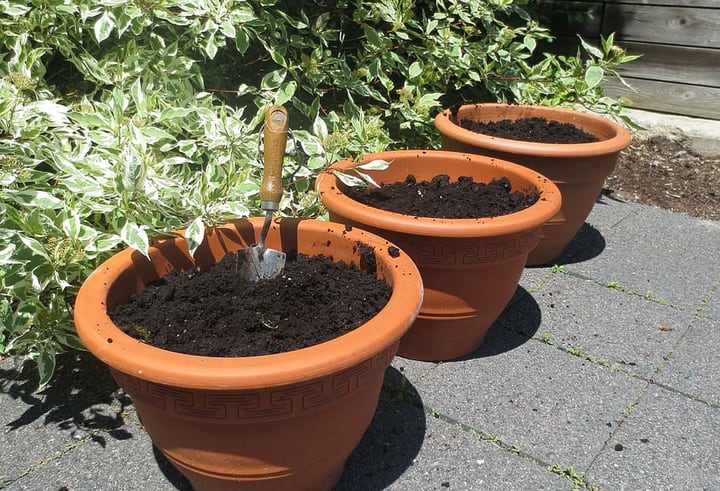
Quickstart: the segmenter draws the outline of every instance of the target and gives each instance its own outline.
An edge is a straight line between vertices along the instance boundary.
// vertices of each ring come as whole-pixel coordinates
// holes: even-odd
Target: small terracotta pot
[[[514,189],[526,192],[540,191],[541,199],[529,208],[508,215],[491,218],[465,219],[444,219],[409,216],[373,208],[350,199],[343,191],[332,169],[348,169],[357,164],[352,160],[340,161],[318,177],[315,187],[329,211],[331,220],[363,228],[386,238],[406,251],[416,263],[424,280],[425,296],[419,316],[400,344],[398,355],[415,359],[433,361],[454,359],[471,353],[483,342],[486,332],[507,305],[515,291],[529,253],[538,243],[541,225],[558,211],[561,199],[559,191],[553,183],[536,172],[521,166],[489,157],[441,151],[403,150],[364,155],[363,162],[380,159],[393,162],[386,170],[368,171],[379,184],[403,181],[410,173],[420,180],[429,180],[440,174],[448,174],[453,181],[462,176],[472,176],[476,182],[488,182],[494,178],[508,176]]]
[[[601,192],[605,180],[615,167],[620,152],[630,144],[631,135],[624,127],[600,116],[567,109],[539,106],[496,104],[470,104],[459,107],[455,117],[449,108],[435,117],[435,126],[442,135],[442,147],[446,150],[474,153],[503,159],[526,166],[551,179],[559,188],[562,194],[562,209],[543,226],[540,243],[529,255],[528,265],[541,265],[553,263],[581,228]],[[535,117],[566,123],[571,123],[598,138],[599,142],[574,144],[560,144],[538,143],[499,138],[474,132],[461,127],[455,122],[464,119],[486,122],[507,119],[511,120]]]
[[[195,265],[182,238],[158,239],[150,249],[151,262],[135,250],[125,250],[113,256],[89,276],[77,295],[74,317],[77,331],[86,348],[110,367],[114,377],[132,399],[139,415],[154,444],[190,480],[195,490],[330,490],[341,475],[344,463],[358,443],[374,415],[385,372],[397,350],[399,340],[415,319],[422,300],[422,283],[417,269],[405,252],[394,258],[387,252],[391,244],[384,239],[357,229],[347,232],[342,225],[310,220],[278,219],[272,224],[266,246],[288,252],[330,256],[336,261],[359,262],[358,243],[367,244],[375,248],[378,275],[394,287],[389,303],[371,320],[347,334],[315,346],[284,353],[262,356],[227,358],[193,356],[162,350],[137,341],[118,330],[106,313],[115,306],[127,302],[131,294],[174,269],[187,270]],[[257,242],[262,223],[261,219],[240,220],[210,231],[196,256],[197,264],[209,265],[218,261],[226,254]]]

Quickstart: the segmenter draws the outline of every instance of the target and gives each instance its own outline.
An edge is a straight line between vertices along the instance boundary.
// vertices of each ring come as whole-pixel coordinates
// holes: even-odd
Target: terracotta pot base
[[[460,256],[456,256],[454,270],[440,269],[428,262],[428,257],[420,254],[413,254],[426,286],[425,297],[421,310],[411,329],[401,339],[398,356],[425,361],[444,361],[462,357],[474,351],[482,344],[489,329],[502,312],[515,292],[527,258],[527,254],[539,241],[539,229],[535,228],[525,233],[503,236],[493,239],[487,238],[470,241],[457,241],[437,254],[447,260],[453,250],[462,251]],[[492,257],[497,250],[510,259],[473,263],[473,256],[465,255],[479,244],[485,257]],[[412,252],[413,246],[406,243]]]

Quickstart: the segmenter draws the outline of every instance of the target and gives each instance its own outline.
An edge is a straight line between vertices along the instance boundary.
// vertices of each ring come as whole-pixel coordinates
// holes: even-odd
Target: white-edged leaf
[[[132,99],[137,109],[140,114],[145,114],[146,110],[146,101],[144,89],[141,82],[139,77],[132,85],[130,89]]]
[[[17,190],[7,190],[6,192],[14,201],[23,206],[32,208],[51,209],[55,209],[59,208],[63,205],[63,201],[49,193],[45,191],[28,188]]]
[[[26,108],[29,111],[41,113],[47,117],[52,123],[60,125],[67,124],[67,115],[69,110],[68,107],[62,105],[48,100],[40,100],[28,104]]]
[[[75,214],[74,214],[62,221],[62,229],[65,234],[69,237],[73,239],[78,239],[80,235],[81,229],[81,222],[79,217]]]
[[[371,176],[356,169],[357,174],[361,177],[365,183],[366,187],[368,183],[375,187],[380,187],[379,185]]]
[[[528,50],[531,54],[535,50],[537,43],[535,38],[529,36],[525,36],[523,40],[523,43]]]
[[[261,90],[273,90],[279,88],[285,79],[287,71],[283,69],[279,69],[268,73],[264,76],[261,81]]]
[[[237,31],[235,39],[235,45],[237,49],[240,54],[244,54],[247,50],[250,44],[250,39],[247,33],[243,31]]]
[[[163,110],[157,120],[159,122],[170,119],[181,119],[195,112],[195,109],[175,107],[171,107]]]
[[[603,54],[601,50],[596,47],[593,46],[588,43],[580,36],[578,36],[580,40],[582,47],[589,53],[597,58],[602,58]]]
[[[158,167],[168,167],[172,166],[181,165],[190,162],[190,160],[184,157],[180,156],[176,156],[172,157],[168,157],[158,162]]]
[[[283,85],[276,95],[275,104],[282,105],[291,100],[295,93],[297,88],[297,84],[295,81],[291,81],[288,83]]]
[[[209,35],[206,43],[203,49],[210,59],[214,59],[215,55],[217,54],[218,48],[215,38],[215,31]]]
[[[368,170],[375,170],[379,171],[387,169],[391,164],[392,162],[381,159],[376,159],[369,162],[362,164],[356,166],[357,169]]]
[[[19,234],[19,238],[23,244],[35,254],[41,256],[49,261],[50,259],[44,246],[40,242],[33,238],[27,236],[23,234]]]
[[[440,105],[439,98],[444,94],[440,93],[426,93],[421,96],[418,101],[418,106],[425,107],[434,107]]]
[[[140,252],[148,258],[149,240],[147,233],[137,224],[128,220],[122,228],[120,232],[120,236],[124,243]]]
[[[141,129],[141,134],[147,137],[155,142],[163,139],[174,140],[174,136],[163,129],[151,126],[146,126]]]
[[[227,202],[218,207],[218,211],[229,214],[237,218],[241,218],[249,216],[250,212],[249,208],[243,204],[236,201],[230,201],[232,202]]]
[[[129,146],[125,146],[122,151],[122,184],[124,189],[130,192],[133,192],[141,188],[144,182],[146,175],[146,167],[142,158],[134,148]]]
[[[237,31],[231,19],[227,19],[221,23],[219,27],[221,33],[229,38],[235,38],[237,34]]]
[[[317,141],[311,140],[304,140],[300,142],[303,149],[307,155],[312,157],[325,156],[325,149],[321,143]]]
[[[97,42],[100,43],[109,37],[114,27],[114,20],[110,12],[107,9],[94,24],[94,32]]]
[[[313,133],[319,138],[323,140],[327,138],[328,134],[328,129],[326,124],[324,120],[318,114],[315,119],[313,123]]]
[[[0,250],[0,263],[5,264],[10,264],[14,252],[16,248],[15,244],[9,243],[5,248]]]
[[[9,5],[4,5],[4,14],[10,17],[19,16],[26,14],[27,12],[31,10],[30,6],[17,3],[13,3]]]
[[[585,72],[585,81],[589,88],[593,88],[599,85],[602,81],[604,77],[604,71],[602,67],[598,66],[589,66]]]
[[[203,241],[205,236],[205,226],[202,217],[197,217],[186,229],[184,234],[188,245],[189,251],[192,257]]]
[[[333,170],[334,175],[344,184],[351,187],[355,187],[357,186],[362,187],[366,187],[366,182],[359,177],[352,175],[342,171],[337,170]]]
[[[109,122],[94,114],[81,113],[77,112],[68,113],[69,118],[79,123],[81,123],[90,127],[97,127],[108,128],[111,126]]]
[[[415,79],[420,76],[422,72],[422,68],[419,62],[415,61],[409,66],[408,73],[408,79],[411,80]]]
[[[37,367],[40,379],[39,382],[39,387],[44,387],[51,379],[54,373],[56,365],[56,353],[50,348],[45,346],[45,349],[40,349],[36,359]]]
[[[96,253],[109,251],[114,249],[120,244],[121,240],[118,236],[114,235],[106,235],[87,243],[85,247],[86,252],[94,252]]]

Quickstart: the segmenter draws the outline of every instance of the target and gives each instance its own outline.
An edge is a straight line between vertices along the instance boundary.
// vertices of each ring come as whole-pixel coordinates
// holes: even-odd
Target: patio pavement
[[[705,221],[655,208],[601,197],[580,233],[555,267],[526,269],[514,298],[491,330],[481,349],[459,361],[431,363],[396,358],[388,372],[374,421],[349,461],[336,491],[513,490],[720,490],[720,260],[720,222]],[[128,397],[119,390],[104,367],[87,354],[62,357],[57,379],[42,392],[35,393],[29,366],[14,368],[11,360],[0,361],[0,481],[8,491],[189,490],[188,484],[153,448]]]

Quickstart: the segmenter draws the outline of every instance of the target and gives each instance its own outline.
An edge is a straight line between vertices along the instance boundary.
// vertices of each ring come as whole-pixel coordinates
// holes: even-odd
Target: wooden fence
[[[552,51],[565,52],[576,47],[578,35],[598,46],[599,36],[615,32],[615,44],[624,48],[631,54],[643,54],[641,58],[618,70],[635,91],[630,90],[617,83],[608,83],[606,87],[608,95],[625,97],[631,100],[633,108],[697,117],[720,120],[720,0],[598,0],[566,1],[557,0],[542,2],[543,10],[548,16],[552,32],[558,39]]]

